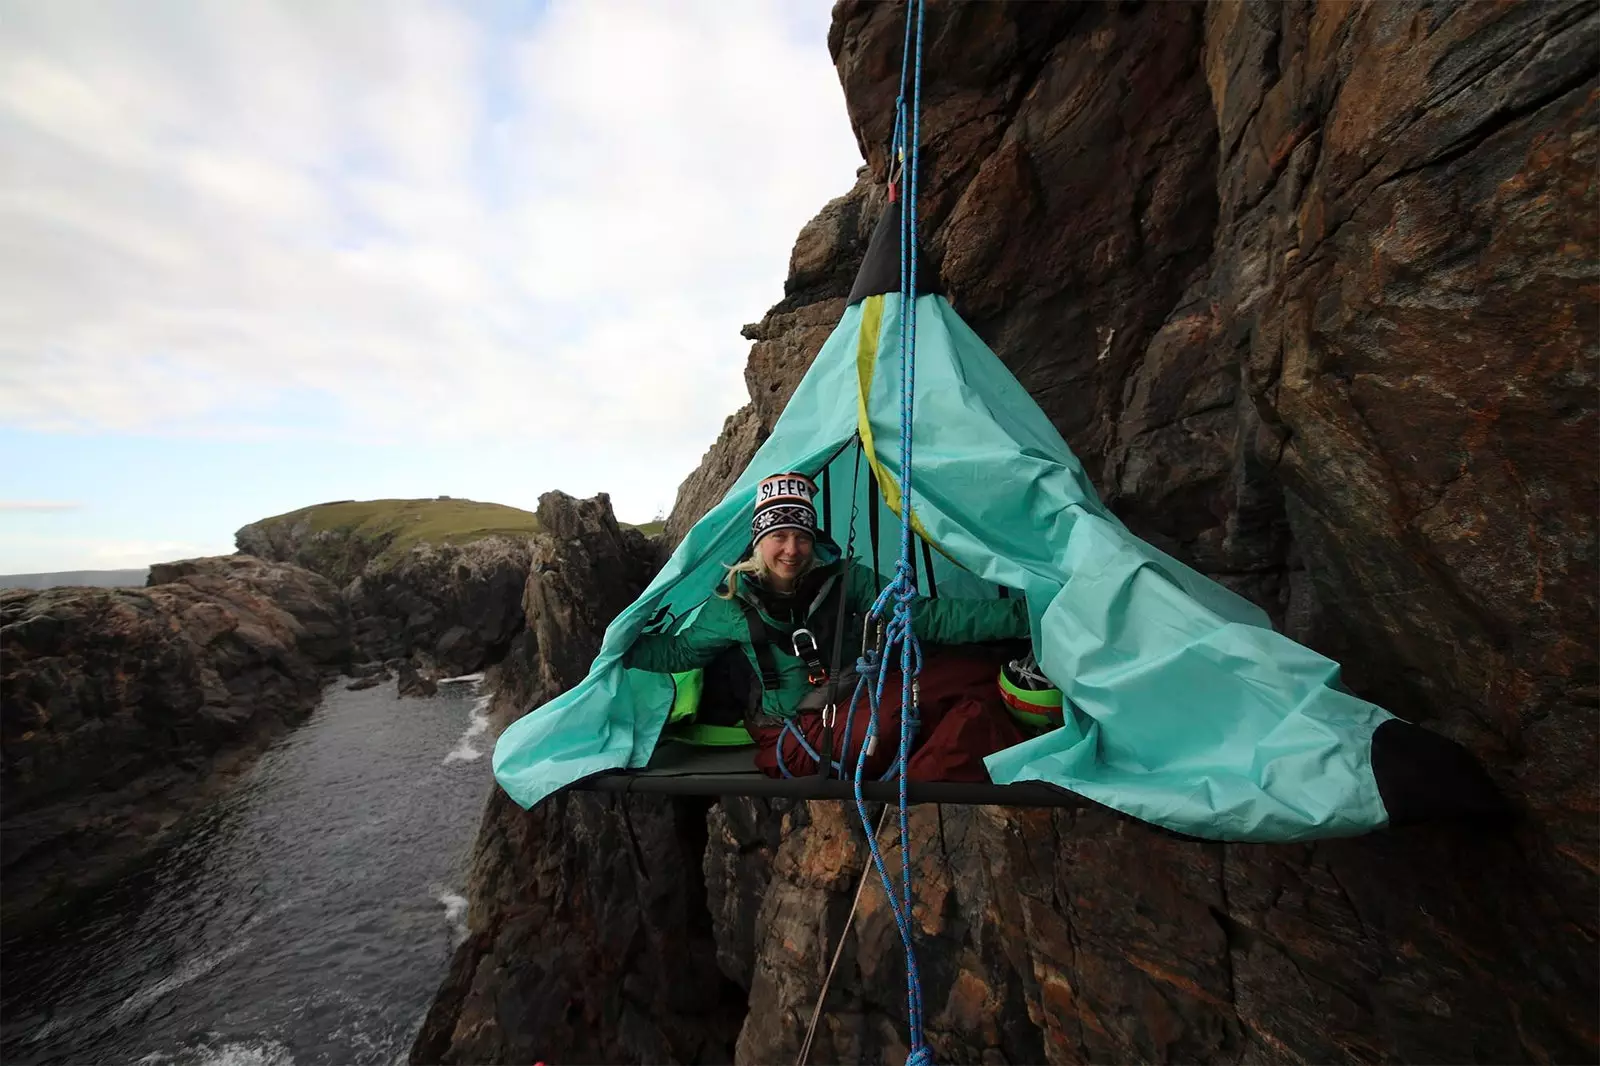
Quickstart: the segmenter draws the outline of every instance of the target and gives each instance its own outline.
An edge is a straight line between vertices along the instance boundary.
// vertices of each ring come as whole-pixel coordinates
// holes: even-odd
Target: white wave
[[[149,1054],[138,1060],[139,1066],[295,1066],[292,1054],[286,1046],[272,1041],[256,1042],[226,1042],[218,1044],[204,1044],[185,1048],[174,1054],[158,1052]]]
[[[481,672],[439,679],[436,684],[452,684],[479,683],[483,680],[485,675]]]
[[[446,891],[441,893],[436,897],[445,907],[445,919],[452,931],[452,944],[458,946],[467,938],[467,927],[465,918],[468,905],[467,899],[460,894]]]
[[[470,710],[467,729],[459,739],[454,749],[445,756],[444,763],[472,761],[482,757],[483,752],[473,745],[473,741],[487,732],[489,727],[489,720],[487,712],[491,697],[484,695],[475,700]]]
[[[173,973],[143,988],[126,998],[110,1011],[110,1020],[117,1020],[142,1010],[167,994],[209,973],[220,965],[248,948],[252,943],[252,939],[246,936],[223,950],[187,961]]]

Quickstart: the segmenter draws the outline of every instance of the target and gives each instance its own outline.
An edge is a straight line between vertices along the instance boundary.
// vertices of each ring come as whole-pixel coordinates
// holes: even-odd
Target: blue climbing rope
[[[900,224],[900,334],[901,374],[900,491],[901,551],[893,580],[880,593],[869,611],[869,623],[881,621],[892,600],[893,608],[880,645],[865,650],[856,667],[860,676],[851,704],[846,739],[864,688],[870,694],[870,710],[865,739],[855,761],[854,784],[856,807],[866,833],[872,861],[883,884],[906,955],[907,1005],[910,1051],[907,1066],[933,1066],[933,1054],[924,1041],[922,991],[912,934],[912,860],[908,816],[906,768],[912,742],[920,726],[918,678],[922,667],[922,651],[912,623],[911,606],[918,594],[912,549],[912,434],[917,306],[917,219],[924,0],[908,0],[901,75],[888,167],[892,186],[897,162],[905,177]],[[901,888],[897,893],[868,816],[862,788],[866,759],[877,738],[879,711],[891,653],[898,648],[902,683],[900,729],[896,758],[884,776],[897,775],[901,868]],[[908,72],[911,76],[909,108],[907,98]]]

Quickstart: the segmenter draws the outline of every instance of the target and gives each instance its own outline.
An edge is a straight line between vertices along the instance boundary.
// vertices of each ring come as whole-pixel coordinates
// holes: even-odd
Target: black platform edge
[[[624,771],[612,771],[591,776],[568,787],[574,790],[647,795],[704,796],[730,796],[816,800],[849,800],[855,797],[853,781],[834,778],[824,779],[813,776],[784,779],[771,778],[761,774],[643,774]],[[924,803],[1018,807],[1082,808],[1099,806],[1086,798],[1062,788],[1040,782],[1010,784],[911,781],[906,784],[908,804]],[[898,781],[876,781],[863,783],[863,797],[873,802],[898,802],[900,785]]]

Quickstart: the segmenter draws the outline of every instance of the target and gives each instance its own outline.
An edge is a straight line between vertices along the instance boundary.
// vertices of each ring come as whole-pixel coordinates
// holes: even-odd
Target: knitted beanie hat
[[[768,477],[761,482],[758,488],[751,528],[752,545],[769,533],[782,529],[796,529],[815,536],[817,531],[817,516],[813,501],[817,490],[810,478],[801,473],[789,472]]]

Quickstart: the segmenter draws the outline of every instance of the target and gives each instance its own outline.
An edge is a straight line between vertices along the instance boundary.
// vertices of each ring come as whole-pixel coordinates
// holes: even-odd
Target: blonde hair
[[[733,564],[723,564],[728,573],[722,587],[716,594],[721,598],[730,600],[734,597],[740,574],[749,574],[764,583],[769,576],[769,571],[759,551],[754,549],[750,557]],[[812,553],[807,558],[795,580],[802,578],[815,566],[816,558]]]

